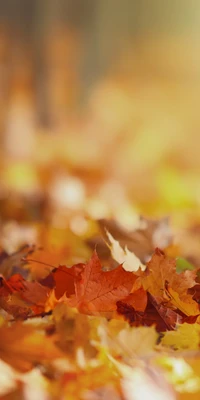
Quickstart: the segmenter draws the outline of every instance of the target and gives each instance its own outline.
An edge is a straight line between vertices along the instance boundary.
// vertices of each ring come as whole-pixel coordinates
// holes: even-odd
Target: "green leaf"
[[[192,264],[185,259],[180,257],[179,256],[176,260],[176,272],[179,273],[180,273],[186,270],[194,270],[195,268]]]

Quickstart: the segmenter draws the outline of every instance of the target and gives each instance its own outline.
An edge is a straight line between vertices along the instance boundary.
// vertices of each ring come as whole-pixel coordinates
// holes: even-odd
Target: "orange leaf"
[[[185,295],[185,301],[181,300],[181,299],[178,293],[174,290],[167,284],[166,285],[166,290],[170,300],[170,304],[178,309],[187,316],[198,316],[200,313],[199,307],[198,303],[194,300],[193,300],[191,295]]]
[[[64,266],[60,266],[52,271],[53,278],[55,283],[55,295],[57,299],[58,299],[63,296],[64,292],[68,298],[69,297],[73,294],[75,293],[75,279],[78,280],[82,272],[84,268],[84,264],[77,264],[70,268],[68,268]]]
[[[147,268],[145,272],[141,274],[141,281],[144,288],[146,290],[154,296],[160,297],[164,299],[168,299],[165,292],[165,285],[167,281],[173,289],[177,292],[179,296],[182,301],[188,301],[188,297],[187,290],[195,285],[196,271],[191,271],[187,270],[179,274],[176,271],[176,260],[166,257],[164,253],[160,250],[156,249],[151,259],[147,265]]]
[[[56,358],[63,357],[63,353],[58,349],[54,343],[55,339],[53,336],[51,338],[47,337],[40,333],[35,330],[34,327],[24,325],[20,322],[18,322],[9,327],[4,324],[0,329],[0,356],[3,360],[11,365],[15,368],[25,372],[29,370],[33,367],[38,363],[43,361],[52,361]]]
[[[83,270],[81,274],[82,279],[75,279],[75,290],[76,294],[70,299],[69,304],[78,308],[81,312],[89,314],[95,314],[99,312],[107,312],[116,310],[116,302],[129,295],[134,283],[137,278],[133,273],[125,271],[121,265],[111,271],[105,272],[102,270],[101,263],[95,250],[93,254]]]
[[[123,299],[123,303],[125,303],[133,307],[135,310],[140,311],[145,311],[147,304],[147,293],[143,288],[139,288],[139,289],[129,295],[125,298]]]

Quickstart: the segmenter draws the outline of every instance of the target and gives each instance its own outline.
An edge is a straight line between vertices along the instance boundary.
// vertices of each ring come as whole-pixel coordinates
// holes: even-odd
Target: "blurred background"
[[[137,0],[1,0],[0,5],[0,140],[1,144],[0,199],[2,220],[45,220],[57,225],[62,225],[64,217],[75,216],[74,230],[84,229],[83,215],[91,218],[116,217],[128,225],[133,223],[136,213],[157,216],[169,214],[177,220],[183,220],[186,215],[198,219],[200,199],[200,159],[199,155],[200,143],[200,1],[170,0],[166,2]]]

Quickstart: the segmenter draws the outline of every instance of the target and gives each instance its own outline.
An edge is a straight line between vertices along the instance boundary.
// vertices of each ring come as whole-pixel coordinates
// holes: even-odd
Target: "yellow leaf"
[[[200,314],[199,307],[197,303],[197,302],[194,301],[191,296],[186,293],[185,297],[185,301],[182,301],[180,298],[179,294],[170,287],[168,287],[167,291],[170,296],[170,303],[177,308],[182,311],[185,315],[190,316],[194,316]]]
[[[200,325],[196,323],[194,324],[190,324],[184,323],[178,327],[176,331],[167,331],[162,339],[162,343],[164,346],[171,347],[177,350],[183,349],[198,350],[200,341]]]

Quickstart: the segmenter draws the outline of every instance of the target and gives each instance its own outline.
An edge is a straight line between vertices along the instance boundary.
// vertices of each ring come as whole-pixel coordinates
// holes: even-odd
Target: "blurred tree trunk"
[[[166,39],[162,44],[162,38],[172,36],[175,43],[178,37],[185,33],[188,37],[193,36],[190,40],[191,46],[199,34],[200,6],[199,0],[170,0],[166,2],[155,0],[149,2],[143,0],[23,0],[8,0],[0,2],[0,20],[7,24],[11,31],[20,30],[20,39],[30,48],[34,50],[33,66],[38,103],[38,108],[44,121],[51,121],[51,115],[55,114],[52,119],[56,121],[66,113],[70,113],[82,99],[83,103],[91,86],[120,62],[119,58],[121,53],[122,63],[128,69],[129,59],[124,58],[123,52],[131,55],[138,66],[138,71],[145,74],[152,70],[156,74],[165,70],[166,74],[175,74],[174,70],[175,66],[180,75],[187,63],[188,72],[195,62],[196,50],[189,49],[188,61],[183,57],[187,57],[187,49],[178,45],[180,56],[180,60],[176,67],[173,62],[173,49],[169,51]],[[145,46],[137,54],[136,49],[140,37],[145,37]],[[156,51],[152,38],[160,42]]]

